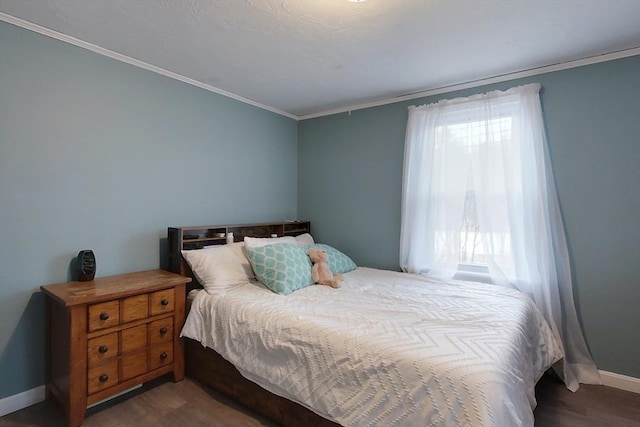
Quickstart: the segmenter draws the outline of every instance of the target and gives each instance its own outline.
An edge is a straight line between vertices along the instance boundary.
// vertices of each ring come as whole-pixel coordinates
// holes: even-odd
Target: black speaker
[[[90,281],[94,279],[96,270],[96,263],[95,256],[92,250],[81,250],[77,257],[78,281]]]

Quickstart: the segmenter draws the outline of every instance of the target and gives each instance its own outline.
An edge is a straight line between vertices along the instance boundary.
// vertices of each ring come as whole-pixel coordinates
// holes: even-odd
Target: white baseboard
[[[46,389],[44,385],[1,399],[0,400],[0,417],[25,408],[32,405],[39,403],[45,400],[46,396]],[[93,404],[87,407],[90,408],[142,387],[142,383],[133,387],[116,394]]]
[[[637,378],[601,370],[599,371],[603,385],[615,388],[640,394],[640,378]]]
[[[45,400],[45,386],[43,385],[20,393],[0,399],[0,416],[2,416],[17,411]]]
[[[0,417],[13,412],[17,411],[45,400],[45,386],[43,385],[21,393],[0,399]],[[640,378],[637,378],[601,370],[599,371],[603,385],[610,387],[632,392],[640,394]],[[123,394],[141,387],[141,385],[137,385],[105,400],[109,400]],[[101,401],[92,406],[105,402]]]

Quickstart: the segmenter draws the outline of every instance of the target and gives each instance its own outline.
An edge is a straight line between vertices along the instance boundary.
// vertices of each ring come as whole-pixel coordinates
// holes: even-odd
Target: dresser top
[[[99,302],[164,289],[191,282],[191,278],[159,269],[97,278],[91,281],[76,281],[46,285],[40,288],[43,292],[67,306]]]

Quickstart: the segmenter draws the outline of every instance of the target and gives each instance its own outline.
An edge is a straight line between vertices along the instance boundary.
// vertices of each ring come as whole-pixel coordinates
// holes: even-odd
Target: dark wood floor
[[[261,426],[276,427],[274,424],[252,413],[217,393],[189,379],[179,383],[174,383],[166,379],[159,379],[123,396],[88,410],[87,417],[83,426],[88,427],[148,427],[237,426],[250,427]],[[538,405],[535,411],[535,427],[640,427],[640,395],[607,387],[582,385],[576,393],[569,392],[561,383],[550,377],[543,377],[536,389]],[[49,427],[66,427],[60,408],[51,402],[43,402],[0,418],[0,427],[36,426]]]

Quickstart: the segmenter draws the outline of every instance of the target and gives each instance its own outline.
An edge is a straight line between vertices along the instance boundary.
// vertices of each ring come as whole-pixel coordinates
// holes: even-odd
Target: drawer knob
[[[109,319],[110,317],[108,313],[106,312],[102,312],[99,317],[101,321],[102,320],[105,321]]]
[[[103,353],[103,354],[107,352],[109,349],[107,345],[101,345],[98,349],[99,353]]]
[[[168,330],[167,329],[166,327],[161,327],[159,331],[161,335],[162,335],[166,334]]]
[[[169,304],[169,300],[167,298],[163,298],[161,301],[161,305],[163,306],[167,306]]]
[[[101,376],[100,374],[99,381],[102,383],[104,383],[108,381],[109,380],[109,376],[106,374],[102,374]]]
[[[168,356],[166,352],[164,352],[160,354],[160,358],[161,360],[165,360]]]

